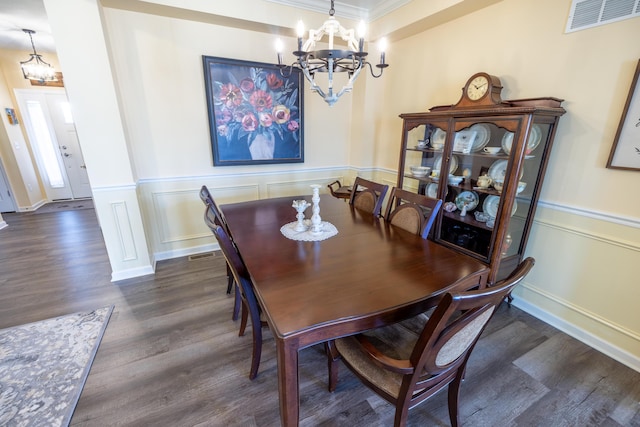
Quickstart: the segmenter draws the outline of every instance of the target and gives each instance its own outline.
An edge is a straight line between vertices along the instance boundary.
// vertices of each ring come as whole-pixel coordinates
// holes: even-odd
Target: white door
[[[46,92],[34,90],[16,90],[16,96],[40,174],[49,200],[85,198],[91,197],[91,190],[86,170],[69,105],[64,91]]]
[[[15,212],[16,210],[15,204],[11,195],[10,189],[8,183],[4,170],[2,163],[0,161],[0,213],[11,212]]]

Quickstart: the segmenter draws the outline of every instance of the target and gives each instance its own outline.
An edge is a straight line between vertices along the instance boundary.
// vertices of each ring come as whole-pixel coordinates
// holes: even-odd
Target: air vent
[[[573,0],[565,32],[572,32],[623,20],[640,16],[640,0]]]
[[[189,261],[193,261],[205,258],[208,258],[215,257],[215,254],[212,252],[209,252],[205,253],[197,254],[193,255],[189,255],[188,258]]]

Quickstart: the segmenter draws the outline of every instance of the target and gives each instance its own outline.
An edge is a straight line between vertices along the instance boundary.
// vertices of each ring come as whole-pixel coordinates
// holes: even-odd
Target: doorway
[[[11,192],[5,172],[1,159],[0,160],[0,213],[15,212],[16,208],[14,201],[12,197]]]
[[[82,154],[68,100],[64,91],[52,91],[22,90],[16,89],[15,93],[39,172],[45,188],[46,195],[49,200],[62,200],[84,198],[90,198],[92,194],[85,163]]]

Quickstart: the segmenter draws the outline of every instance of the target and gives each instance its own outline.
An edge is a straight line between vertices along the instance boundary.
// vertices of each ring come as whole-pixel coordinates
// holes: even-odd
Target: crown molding
[[[374,8],[359,7],[359,6],[338,1],[335,1],[335,16],[356,21],[363,20],[367,22],[373,21],[410,2],[412,0],[386,0],[377,2]],[[319,2],[316,0],[264,0],[270,2],[308,10],[320,13],[328,14],[329,10],[329,6],[328,2]]]

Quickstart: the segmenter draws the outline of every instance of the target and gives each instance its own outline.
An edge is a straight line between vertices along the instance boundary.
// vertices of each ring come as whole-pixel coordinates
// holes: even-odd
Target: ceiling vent
[[[565,33],[572,32],[623,20],[640,16],[640,0],[572,0],[571,8]]]

